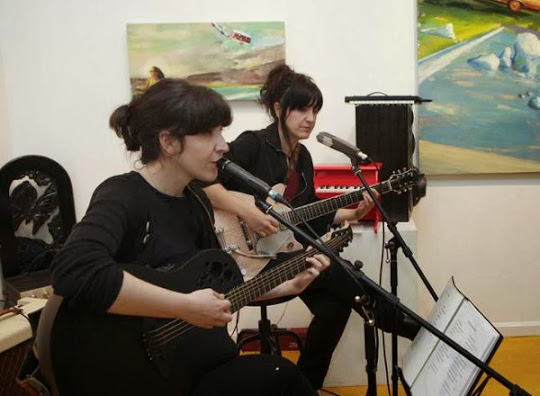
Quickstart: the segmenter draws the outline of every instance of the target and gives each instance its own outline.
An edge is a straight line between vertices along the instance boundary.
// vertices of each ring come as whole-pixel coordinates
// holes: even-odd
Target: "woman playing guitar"
[[[260,102],[274,121],[263,130],[245,131],[229,144],[230,149],[226,157],[271,186],[281,183],[286,185],[285,196],[295,208],[318,200],[315,194],[313,164],[310,153],[301,142],[309,138],[315,126],[318,114],[323,104],[322,92],[309,76],[294,72],[288,65],[279,65],[270,72],[261,90]],[[343,332],[348,320],[357,290],[342,268],[332,265],[317,281],[312,283],[300,296],[314,316],[308,329],[306,341],[298,365],[316,390],[321,388],[328,370],[334,350]],[[262,237],[278,233],[278,224],[275,219],[260,212],[252,202],[247,202],[229,190],[254,194],[248,187],[225,175],[220,175],[220,184],[213,184],[204,188],[215,208],[232,213],[242,218],[248,226]],[[366,191],[356,209],[342,208],[310,221],[311,227],[320,235],[325,233],[329,225],[360,219],[375,206]],[[376,321],[380,326],[384,321]]]
[[[53,285],[55,293],[42,315],[38,338],[40,367],[54,393],[64,395],[171,395],[314,395],[314,390],[291,362],[276,356],[238,356],[235,345],[224,327],[231,321],[231,303],[219,289],[206,286],[216,278],[227,280],[235,277],[234,263],[198,255],[205,249],[219,248],[212,224],[212,209],[203,191],[189,184],[194,179],[213,181],[217,175],[216,163],[229,148],[222,136],[222,128],[231,124],[231,113],[227,102],[215,91],[177,79],[162,79],[127,105],[118,107],[110,117],[110,126],[124,141],[128,151],[140,152],[140,168],[136,171],[108,178],[95,190],[85,216],[73,229],[68,241],[53,261]],[[306,259],[311,267],[269,291],[266,297],[301,293],[330,262],[325,256],[316,254]],[[173,334],[177,335],[179,330],[186,333],[181,342],[170,347]]]

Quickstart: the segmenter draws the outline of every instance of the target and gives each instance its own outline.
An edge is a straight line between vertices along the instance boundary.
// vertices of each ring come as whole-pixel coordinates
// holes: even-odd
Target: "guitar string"
[[[194,326],[186,322],[182,322],[181,326],[175,326],[168,330],[165,334],[162,331],[160,335],[161,339],[156,341],[157,346],[160,347],[178,337],[182,335],[187,331],[196,326]],[[238,296],[234,296],[230,298],[231,302],[233,306],[237,306],[242,300],[242,295]],[[280,282],[269,282],[271,288],[275,287]],[[279,277],[282,278],[283,274],[279,274]],[[289,265],[292,266],[293,262]]]
[[[266,272],[264,277],[262,282],[255,279],[255,281],[249,282],[249,286],[245,287],[239,286],[235,288],[227,294],[227,298],[232,301],[233,306],[241,302],[243,297],[247,294],[251,295],[251,291],[259,289],[263,286],[271,286],[270,290],[282,282],[276,283],[275,278],[279,276],[280,281],[284,273],[287,274],[291,268],[296,267],[300,263],[305,263],[305,258],[317,253],[315,251],[307,254],[303,254],[292,259],[290,263],[276,267],[271,270]],[[151,332],[155,332],[162,330],[159,336],[168,334],[163,332],[164,329],[171,330],[166,328],[172,326],[172,329],[176,330],[175,328],[178,323],[185,324],[190,327],[193,326],[184,321],[174,320]],[[330,248],[334,241],[339,242],[337,237],[327,244]],[[268,281],[264,278],[268,278],[271,274],[274,281]],[[175,333],[170,334],[170,330],[168,335],[174,335]],[[259,293],[260,296],[265,293]],[[292,280],[292,277],[288,278]],[[154,339],[155,335],[153,335]],[[177,329],[182,330],[184,329]]]
[[[154,342],[152,350],[159,349],[164,345],[182,335],[196,326],[184,321],[175,320],[161,327],[159,332],[151,335]],[[231,298],[227,298],[235,301],[231,301],[232,305],[238,304],[240,300],[236,301],[234,296]],[[292,262],[286,266],[288,267],[293,265]],[[280,277],[282,275],[278,273]]]
[[[263,280],[258,282],[256,278],[246,287],[239,286],[234,288],[227,294],[226,298],[230,300],[233,307],[242,302],[242,300],[249,293],[250,297],[253,291],[259,289],[263,286],[267,287],[271,286],[270,290],[284,281],[281,278],[300,263],[305,263],[307,269],[307,264],[305,258],[317,253],[317,251],[312,252],[307,252],[292,259],[290,263],[284,265],[280,265],[266,272]],[[158,348],[183,334],[195,326],[187,322],[177,319],[175,319],[160,327],[149,332],[151,336]],[[339,246],[338,242],[339,237],[335,237],[328,242],[327,246],[331,248],[335,245]],[[292,279],[296,274],[290,274],[288,279]],[[281,282],[275,283],[278,276]],[[273,281],[265,280],[271,276]]]
[[[188,330],[186,327],[190,328],[195,326],[182,320],[176,319],[165,324],[159,328],[155,329],[150,332],[153,339],[161,344],[168,342],[167,338],[158,339],[160,337],[165,337],[172,336],[176,337],[176,331]],[[303,254],[291,260],[291,262],[281,266],[276,267],[266,272],[275,277],[280,276],[299,263],[303,261],[307,255]],[[237,298],[237,294],[241,292],[235,288],[227,294],[227,298],[230,300]],[[249,286],[244,288],[248,290],[254,290],[253,283],[261,283],[256,280],[254,282],[250,282]],[[231,301],[232,305],[239,302],[235,300],[235,302]]]
[[[303,219],[308,220],[318,217],[333,210],[351,205],[361,200],[363,193],[367,189],[361,185],[358,190],[348,193],[342,194],[316,202],[311,203],[295,209],[295,211],[287,211],[282,213],[286,219],[294,224],[299,224]],[[370,187],[377,190],[381,195],[393,191],[399,194],[407,187],[411,185],[414,179],[415,172],[409,169],[392,175],[389,179],[376,184],[371,185]]]
[[[366,191],[365,187],[360,187],[360,189],[352,192],[339,195],[334,197],[308,204],[296,209],[296,213],[292,212],[286,212],[291,214],[291,221],[295,224],[300,222],[297,218],[303,218],[309,220],[309,219],[318,217],[332,210],[350,205],[360,200],[364,191]],[[388,187],[386,183],[390,180],[369,186],[383,194],[391,191],[394,189]],[[391,182],[389,187],[392,187]],[[324,207],[324,210],[319,209]]]
[[[176,337],[175,333],[176,327],[181,326],[177,331],[181,331],[180,335],[194,326],[184,321],[177,319],[175,319],[160,327],[151,331],[152,335],[158,334],[158,336],[161,336],[172,329],[171,336]],[[332,201],[339,201],[339,205],[344,205],[355,202],[366,188],[362,187],[360,189],[349,194],[343,194],[333,198],[323,201],[323,205],[331,206]],[[242,290],[244,288],[235,288],[226,296],[231,300],[238,298],[238,301],[232,302],[232,306],[234,307],[236,303],[241,303],[241,297],[246,295],[247,293]],[[380,192],[385,193],[385,183],[383,182],[370,187],[380,190]],[[317,209],[313,209],[317,203],[307,205],[300,211],[305,212],[313,211]],[[296,214],[293,212],[287,212],[286,215],[290,221],[296,221]],[[252,291],[257,288],[257,282],[251,282],[247,289]],[[278,267],[283,271],[288,271],[289,269],[286,264]],[[297,257],[299,260],[303,260],[310,255],[303,254]],[[297,264],[293,259],[290,264],[291,267]],[[240,296],[236,296],[235,293],[240,293]],[[392,191],[391,187],[388,191]],[[390,187],[393,185],[390,182]],[[330,245],[331,240],[328,245]]]

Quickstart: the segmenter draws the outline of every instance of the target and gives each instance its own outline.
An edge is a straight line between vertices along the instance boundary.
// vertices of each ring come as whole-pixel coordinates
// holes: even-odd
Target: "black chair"
[[[14,303],[17,296],[17,291],[43,287],[49,284],[48,269],[55,252],[63,245],[75,222],[75,214],[72,185],[69,176],[63,167],[55,161],[47,157],[35,155],[27,155],[12,160],[0,168],[0,251],[0,258],[9,302]],[[15,294],[9,295],[12,290]]]
[[[249,306],[256,306],[260,307],[261,314],[261,318],[258,323],[258,330],[248,329],[244,329],[239,332],[237,340],[237,347],[240,352],[246,344],[259,340],[260,350],[261,354],[281,355],[280,337],[287,337],[292,338],[296,343],[300,352],[303,346],[302,340],[298,334],[290,330],[279,328],[270,322],[267,313],[267,307],[271,305],[280,304],[295,298],[297,296],[285,296],[259,302],[250,303]]]

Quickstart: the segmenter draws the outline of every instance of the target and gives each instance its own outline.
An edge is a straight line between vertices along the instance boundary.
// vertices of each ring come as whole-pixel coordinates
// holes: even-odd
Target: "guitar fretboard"
[[[318,253],[316,249],[311,249],[267,271],[262,272],[252,279],[234,288],[226,294],[226,298],[231,302],[231,312],[235,312],[282,283],[293,278],[298,274],[308,268],[309,264],[305,259]],[[149,354],[159,354],[162,347],[171,342],[194,327],[194,325],[179,319],[175,319],[170,321],[156,329],[149,331],[145,338],[147,341],[147,350]],[[348,243],[352,238],[352,231],[349,226],[348,228],[334,232],[332,239],[325,244],[330,249],[337,251]]]
[[[306,262],[306,258],[310,257],[317,253],[317,250],[312,249],[289,260],[289,262],[279,265],[267,271],[258,274],[257,276],[245,283],[236,287],[226,294],[226,298],[230,300],[232,305],[231,310],[234,312],[288,280],[293,279],[296,275],[305,270],[309,267],[309,263]],[[350,238],[350,233],[344,233],[333,238],[325,245],[332,250],[340,249]]]
[[[303,220],[308,221],[332,212],[338,209],[346,207],[362,200],[363,198],[363,193],[367,190],[363,187],[358,190],[348,193],[339,195],[309,204],[303,206],[292,211],[288,211],[284,213],[284,217],[293,224],[300,224]],[[373,189],[382,194],[392,191],[392,186],[389,180],[381,183],[370,186]]]

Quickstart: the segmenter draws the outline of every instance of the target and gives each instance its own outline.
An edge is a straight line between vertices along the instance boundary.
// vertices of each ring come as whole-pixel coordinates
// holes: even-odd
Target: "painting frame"
[[[285,23],[278,21],[265,22],[213,22],[177,23],[132,23],[126,25],[130,84],[132,95],[140,94],[159,79],[167,77],[186,79],[191,82],[209,87],[220,93],[228,100],[254,100],[258,98],[260,88],[264,82],[269,71],[278,64],[285,64]]]
[[[526,41],[535,48],[540,45],[539,11],[521,9],[518,14],[499,1],[491,0],[481,3],[470,0],[453,1],[445,0],[418,0],[418,92],[421,97],[434,100],[418,109],[419,164],[424,173],[437,175],[452,174],[491,174],[540,172],[540,54],[535,52],[525,61],[523,52],[519,52],[520,41]]]

